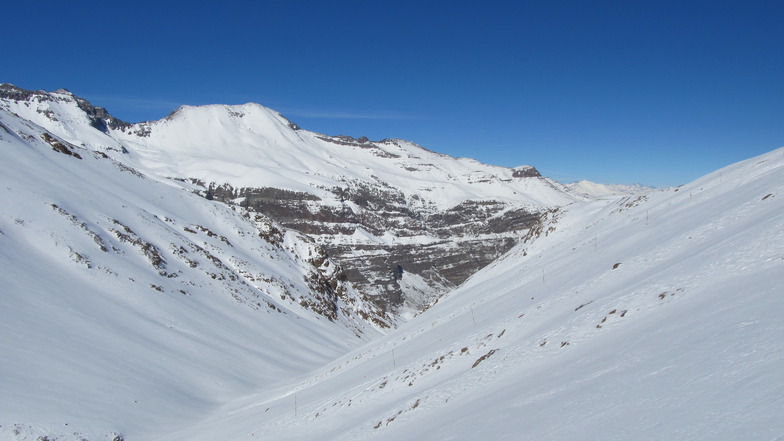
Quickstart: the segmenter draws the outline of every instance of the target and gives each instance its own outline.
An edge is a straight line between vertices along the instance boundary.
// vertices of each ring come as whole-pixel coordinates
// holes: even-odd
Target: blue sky
[[[503,166],[534,165],[544,174],[564,182],[585,179],[608,183],[640,183],[658,186],[682,185],[719,167],[784,146],[784,1],[484,1],[305,1],[245,2],[161,1],[114,2],[83,0],[72,2],[43,0],[5,4],[3,31],[6,37],[0,79],[31,90],[66,88],[130,122],[161,118],[180,105],[257,102],[279,111],[304,128],[329,134],[408,139],[436,151]]]

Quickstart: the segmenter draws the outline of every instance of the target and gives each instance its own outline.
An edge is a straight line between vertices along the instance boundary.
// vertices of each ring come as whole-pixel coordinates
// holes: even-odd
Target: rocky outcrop
[[[59,95],[74,101],[77,105],[85,114],[89,120],[91,126],[96,129],[106,133],[111,129],[126,129],[132,125],[110,115],[106,108],[94,106],[84,99],[76,96],[64,89],[60,89],[52,93],[44,91],[32,91],[23,89],[7,83],[4,83],[0,85],[0,99],[18,101],[38,101],[57,100]],[[54,113],[50,111],[49,117],[57,119]]]
[[[537,177],[541,177],[541,175],[535,167],[529,166],[520,166],[513,169],[513,178]]]
[[[338,206],[325,204],[316,195],[273,188],[234,188],[226,184],[217,185],[213,183],[204,187],[203,195],[208,198],[242,206],[270,217],[283,226],[316,238],[330,257],[341,265],[346,279],[361,292],[368,294],[384,310],[393,312],[402,307],[421,310],[444,293],[460,284],[477,271],[493,261],[517,244],[521,236],[539,223],[541,212],[520,208],[510,208],[509,204],[494,200],[466,201],[446,210],[424,209],[410,202],[403,193],[392,188],[359,184],[330,190],[344,203]],[[413,274],[429,286],[425,295],[408,295],[404,278],[405,274]],[[355,235],[387,238],[379,241],[345,241]]]

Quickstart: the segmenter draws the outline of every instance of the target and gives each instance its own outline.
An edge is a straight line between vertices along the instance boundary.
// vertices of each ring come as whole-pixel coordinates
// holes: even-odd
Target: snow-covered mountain
[[[644,196],[574,204],[551,215],[538,233],[477,274],[423,314],[389,334],[272,393],[263,390],[232,403],[203,422],[160,439],[390,440],[409,439],[456,440],[584,439],[693,440],[780,439],[784,434],[784,352],[782,311],[784,299],[784,148],[726,168],[683,187],[652,192]]]
[[[554,181],[541,177],[533,167],[523,166],[512,169],[483,164],[471,159],[448,157],[399,139],[372,141],[344,136],[329,136],[301,129],[277,113],[258,104],[181,107],[163,120],[133,124],[122,122],[65,90],[31,92],[6,84],[0,86],[0,107],[41,126],[64,141],[104,153],[115,160],[154,177],[191,182],[206,197],[246,207],[316,240],[345,269],[349,283],[375,299],[377,304],[396,313],[415,313],[517,244],[548,210],[583,198]]]
[[[253,388],[306,372],[346,352],[390,325],[388,317],[347,283],[340,267],[310,238],[280,227],[263,215],[200,197],[189,183],[152,178],[98,151],[72,144],[28,120],[0,109],[0,364],[0,439],[40,439],[28,430],[44,430],[51,439],[81,439],[80,430],[91,440],[132,426],[144,437],[200,418],[231,397],[240,396]]]
[[[584,198],[526,168],[505,169],[439,155],[401,140],[378,141],[321,135],[299,129],[279,115],[258,105],[184,108],[162,121],[129,125],[65,91],[35,93],[2,84],[0,99],[0,441],[485,439],[775,439],[784,436],[784,345],[781,341],[784,274],[784,149],[736,164],[682,187],[608,199]],[[392,330],[393,318],[366,299],[362,287],[396,285],[410,307],[431,306]],[[462,269],[464,283],[453,271],[465,259],[480,260]],[[432,271],[419,270],[430,258]]]
[[[594,198],[610,197],[626,195],[642,195],[654,190],[654,188],[638,184],[633,185],[615,184],[602,184],[586,180],[582,180],[577,182],[564,184],[571,190],[579,194]]]

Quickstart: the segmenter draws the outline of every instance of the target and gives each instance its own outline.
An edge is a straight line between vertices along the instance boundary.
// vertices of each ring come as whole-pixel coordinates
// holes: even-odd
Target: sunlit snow
[[[151,130],[151,137],[96,131],[68,101],[68,92],[62,92],[56,120],[28,105],[0,112],[0,440],[92,440],[384,440],[765,439],[784,438],[784,322],[780,317],[784,301],[784,148],[735,164],[679,188],[594,200],[574,195],[555,183],[503,182],[510,170],[447,158],[397,139],[383,144],[383,152],[341,155],[341,145],[320,140],[318,134],[292,129],[284,118],[258,105],[183,108],[166,120],[134,126],[133,130]],[[380,179],[430,203],[449,207],[459,200],[492,196],[532,204],[557,205],[538,232],[421,313],[412,308],[409,322],[389,331],[361,318],[366,313],[359,293],[349,290],[334,321],[305,306],[319,301],[308,282],[315,245],[306,236],[281,231],[268,219],[194,195],[190,183],[165,178],[197,177],[312,191],[342,183],[348,169],[358,179]],[[344,243],[404,240],[356,230]],[[399,279],[413,291],[423,285],[417,275],[402,273]],[[398,158],[420,163],[421,172],[401,173]],[[264,145],[286,144],[289,154],[265,153]],[[215,124],[231,127],[218,138],[209,128]]]

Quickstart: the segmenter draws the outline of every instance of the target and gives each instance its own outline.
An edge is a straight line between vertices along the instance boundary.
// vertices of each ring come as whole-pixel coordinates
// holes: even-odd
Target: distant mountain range
[[[623,195],[642,195],[654,190],[655,188],[638,184],[633,185],[613,184],[605,184],[597,183],[585,180],[565,184],[568,188],[575,192],[589,197],[598,198]]]

